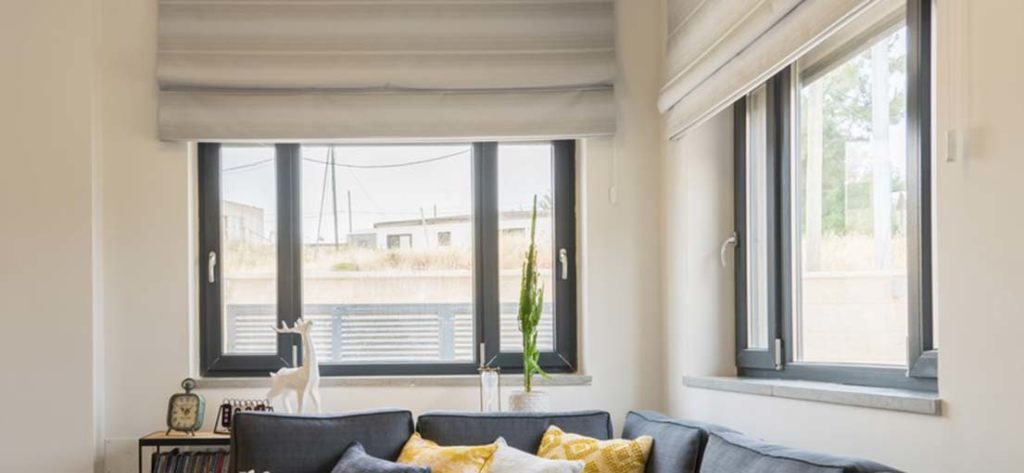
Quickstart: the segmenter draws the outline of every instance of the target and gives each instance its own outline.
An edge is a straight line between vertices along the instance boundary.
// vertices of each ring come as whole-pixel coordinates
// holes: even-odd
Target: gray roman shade
[[[665,81],[659,99],[659,108],[666,116],[670,136],[677,137],[717,113],[797,59],[804,53],[879,0],[669,0],[668,37]]]
[[[613,88],[615,76],[614,0],[159,0],[158,80],[160,89],[159,134],[164,140],[357,140],[591,136],[614,133],[616,116]]]

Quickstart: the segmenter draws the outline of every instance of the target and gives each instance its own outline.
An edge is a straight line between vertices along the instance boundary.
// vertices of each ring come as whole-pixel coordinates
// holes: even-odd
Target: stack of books
[[[152,468],[151,473],[228,473],[229,456],[228,452],[223,450],[213,451],[195,451],[183,452],[176,449],[166,452],[154,453],[152,457]]]

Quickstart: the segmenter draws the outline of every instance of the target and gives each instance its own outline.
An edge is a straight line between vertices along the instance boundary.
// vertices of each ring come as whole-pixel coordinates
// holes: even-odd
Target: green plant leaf
[[[539,375],[545,378],[549,378],[548,374],[542,369],[539,362],[540,352],[537,347],[538,328],[543,311],[544,295],[544,289],[540,281],[540,274],[536,267],[537,262],[536,233],[537,211],[537,196],[534,195],[530,234],[530,244],[527,250],[523,264],[519,302],[518,323],[523,341],[523,363],[524,387],[527,393],[532,390],[532,379],[534,375]]]

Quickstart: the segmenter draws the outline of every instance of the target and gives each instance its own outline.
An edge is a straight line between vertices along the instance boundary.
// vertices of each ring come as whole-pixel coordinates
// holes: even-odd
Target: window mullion
[[[485,362],[490,362],[499,356],[500,350],[499,258],[498,253],[498,178],[497,155],[498,143],[494,142],[473,143],[474,245],[475,261],[473,277],[475,282],[474,315],[477,328],[478,340],[482,340],[485,345]]]
[[[792,239],[793,235],[792,174],[794,157],[792,150],[793,115],[791,112],[792,68],[786,68],[772,79],[771,86],[775,92],[770,106],[769,123],[773,122],[774,141],[771,151],[775,177],[774,192],[771,198],[775,207],[775,221],[773,225],[775,256],[774,268],[777,281],[773,295],[775,299],[774,307],[776,312],[770,321],[770,330],[774,335],[772,347],[776,369],[782,369],[795,359],[795,345],[793,325],[796,315],[793,302],[794,286],[793,270],[794,260]],[[780,343],[775,340],[781,340],[781,348],[784,353],[777,353]]]
[[[278,243],[278,278],[277,282],[278,298],[278,323],[293,324],[302,315],[301,288],[301,247],[302,241],[301,228],[301,171],[300,144],[276,144],[277,198],[278,214],[277,223]],[[296,366],[301,362],[300,340],[297,336],[281,334],[278,338],[278,355]]]

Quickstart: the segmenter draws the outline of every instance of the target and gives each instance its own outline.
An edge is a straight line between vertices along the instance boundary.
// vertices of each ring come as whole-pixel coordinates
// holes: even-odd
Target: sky
[[[352,207],[352,225],[355,232],[371,229],[376,222],[411,219],[436,215],[441,216],[470,214],[472,206],[471,156],[469,144],[450,145],[334,146],[339,232],[343,241],[348,231],[347,197],[351,191]],[[241,146],[225,145],[221,151],[222,199],[264,208],[266,232],[274,232],[276,217],[274,146]],[[543,195],[551,190],[551,146],[547,143],[505,144],[499,146],[499,205],[502,210],[529,210],[534,193]],[[332,200],[330,174],[326,183],[329,145],[311,145],[301,147],[303,242],[315,242],[318,227],[321,241],[333,241]],[[365,166],[393,166],[369,168]]]

